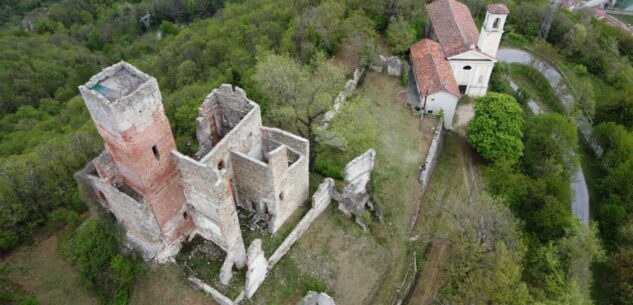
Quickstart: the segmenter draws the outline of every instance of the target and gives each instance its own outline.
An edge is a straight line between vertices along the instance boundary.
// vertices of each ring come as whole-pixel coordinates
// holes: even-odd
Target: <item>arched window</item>
[[[498,29],[499,28],[500,18],[496,18],[493,24],[493,28],[496,29]]]
[[[225,168],[225,164],[223,160],[221,160],[218,164],[217,168],[219,169],[217,170],[223,170]]]
[[[469,65],[465,66],[464,65],[463,70],[470,70],[473,68]]]

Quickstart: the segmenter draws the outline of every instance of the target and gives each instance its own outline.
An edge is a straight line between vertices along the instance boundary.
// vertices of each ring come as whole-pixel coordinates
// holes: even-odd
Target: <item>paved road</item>
[[[522,50],[512,49],[500,49],[497,54],[497,58],[501,61],[509,63],[517,63],[531,65],[542,73],[550,82],[555,89],[558,96],[563,102],[568,110],[573,106],[574,98],[568,92],[562,77],[557,70],[552,67],[548,64],[535,58],[530,54]],[[574,194],[571,205],[573,215],[580,220],[587,226],[589,222],[589,196],[586,181],[580,165],[571,178],[571,182],[570,186]],[[539,105],[530,99],[528,106],[535,115],[543,112]],[[591,137],[591,125],[586,119],[582,122],[580,118],[578,124],[582,131],[581,125],[585,124],[584,127],[589,129],[588,137]],[[510,80],[511,87],[516,91],[519,87],[514,81]]]

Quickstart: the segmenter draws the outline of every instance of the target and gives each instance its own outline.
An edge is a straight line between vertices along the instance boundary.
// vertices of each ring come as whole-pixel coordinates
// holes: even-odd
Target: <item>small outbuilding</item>
[[[413,72],[416,83],[417,90],[419,94],[421,109],[424,113],[431,114],[439,114],[443,111],[444,128],[452,129],[453,117],[460,94],[458,86],[452,73],[451,67],[443,52],[439,43],[429,39],[424,39],[412,45],[410,49],[410,57],[413,67]]]

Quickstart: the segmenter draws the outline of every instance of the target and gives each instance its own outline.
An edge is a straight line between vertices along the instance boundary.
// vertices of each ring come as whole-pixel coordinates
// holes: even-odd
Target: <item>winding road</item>
[[[502,48],[497,52],[497,59],[503,62],[530,65],[539,71],[550,83],[568,111],[571,109],[575,101],[573,96],[569,92],[562,76],[557,70],[547,63],[534,57],[529,53],[523,50]],[[587,225],[589,224],[589,194],[585,178],[580,165],[572,177],[570,186],[574,194],[571,205],[573,215]],[[591,136],[592,129],[591,124],[583,115],[578,120],[577,125],[583,136],[596,152],[601,151],[600,147],[595,144]],[[528,106],[535,115],[543,112],[539,105],[530,99]],[[510,80],[511,87],[516,91],[519,87],[514,81]]]

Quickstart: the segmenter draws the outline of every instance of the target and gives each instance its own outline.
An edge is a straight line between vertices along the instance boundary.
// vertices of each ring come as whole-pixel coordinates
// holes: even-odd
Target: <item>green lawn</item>
[[[296,304],[309,289],[322,288],[335,299],[338,305],[375,304],[386,304],[390,303],[410,261],[410,249],[407,245],[409,222],[416,205],[420,203],[421,191],[417,178],[419,165],[426,154],[432,133],[430,127],[436,124],[436,119],[429,119],[421,125],[419,119],[403,107],[406,89],[400,85],[398,79],[370,71],[354,96],[346,102],[341,112],[330,125],[330,131],[336,132],[347,140],[348,144],[346,150],[324,147],[319,148],[318,160],[340,172],[346,163],[369,148],[374,148],[377,153],[372,184],[374,200],[381,206],[385,221],[381,224],[376,217],[372,217],[368,232],[364,232],[355,222],[337,210],[335,203],[315,221],[306,233],[271,272],[268,278],[254,296],[253,304]],[[311,188],[318,184],[320,176],[313,175]]]
[[[8,269],[8,277],[11,282],[18,284],[29,292],[34,294],[41,305],[74,305],[78,304],[87,305],[98,305],[98,302],[80,281],[76,268],[60,257],[57,251],[57,239],[56,234],[41,240],[30,246],[24,246],[15,251],[7,261]],[[173,264],[160,265],[146,264],[133,289],[130,305],[211,305],[216,304],[211,299],[196,291],[187,284],[186,277],[179,267]]]
[[[550,111],[565,114],[565,110],[563,105],[556,95],[554,90],[548,80],[537,70],[527,65],[517,64],[510,64],[508,70],[510,77],[519,85],[522,90],[528,94],[529,98],[533,99],[543,107],[546,112]]]

